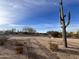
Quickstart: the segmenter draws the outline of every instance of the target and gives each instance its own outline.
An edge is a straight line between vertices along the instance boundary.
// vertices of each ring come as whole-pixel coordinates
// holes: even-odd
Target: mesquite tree
[[[60,18],[60,22],[62,30],[62,35],[64,42],[65,47],[67,48],[67,43],[66,30],[67,27],[70,23],[70,10],[68,13],[68,22],[66,23],[65,17],[67,16],[65,15],[64,14],[63,5],[62,0],[60,0],[59,6]]]

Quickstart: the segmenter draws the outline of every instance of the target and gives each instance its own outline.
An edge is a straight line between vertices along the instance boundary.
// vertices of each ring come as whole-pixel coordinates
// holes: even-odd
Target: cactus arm
[[[65,19],[66,15],[66,13],[64,16]]]
[[[62,0],[60,2],[60,15],[62,22],[64,20],[64,16],[63,5]]]
[[[62,0],[60,0],[59,5],[60,3],[59,8],[60,20],[61,26],[63,21],[64,21],[64,17],[63,6]]]
[[[69,10],[68,15],[68,21],[66,26],[65,24],[66,28],[70,23],[70,17],[71,15]]]
[[[61,18],[62,20],[61,15],[61,9],[59,9],[60,13],[59,11],[60,19],[60,24],[62,24],[62,22]]]

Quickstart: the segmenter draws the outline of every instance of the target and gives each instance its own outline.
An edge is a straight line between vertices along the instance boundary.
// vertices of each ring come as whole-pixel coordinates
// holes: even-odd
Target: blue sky
[[[14,28],[22,30],[22,28],[27,27],[31,27],[35,28],[38,32],[46,32],[50,30],[59,31],[61,31],[59,17],[59,7],[58,9],[59,5],[59,0],[0,0],[0,30],[4,30]],[[71,11],[71,22],[67,29],[67,31],[77,31],[79,28],[79,0],[63,0],[64,6],[64,11],[66,15],[69,10]],[[66,20],[67,22],[67,17]]]

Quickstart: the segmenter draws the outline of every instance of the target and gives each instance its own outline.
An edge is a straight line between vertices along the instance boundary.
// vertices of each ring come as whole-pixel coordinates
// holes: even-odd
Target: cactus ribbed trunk
[[[64,41],[64,45],[67,49],[67,39],[66,34],[66,30],[65,23],[62,27],[62,36]]]
[[[60,15],[60,20],[62,31],[62,36],[64,41],[64,45],[67,49],[67,41],[66,32],[66,28],[70,23],[70,12],[69,10],[68,17],[68,21],[66,25],[65,16],[67,15],[64,15],[63,5],[62,0],[60,0],[60,5],[59,9]]]

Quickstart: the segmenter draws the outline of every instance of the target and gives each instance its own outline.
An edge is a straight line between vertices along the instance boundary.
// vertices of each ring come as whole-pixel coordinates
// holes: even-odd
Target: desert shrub
[[[49,46],[50,50],[55,51],[59,50],[58,49],[58,44],[50,42],[49,44],[50,48]]]
[[[15,45],[18,46],[24,46],[22,43],[18,42],[16,42]]]
[[[76,38],[75,39],[79,38],[79,35],[77,34],[73,34],[72,38]]]
[[[17,54],[23,54],[23,47],[24,45],[22,43],[18,42],[15,43],[16,48],[15,49]]]
[[[75,33],[73,32],[69,32],[67,37],[74,38],[76,39],[79,38],[79,32]]]
[[[78,39],[79,37],[79,29],[75,35]]]
[[[73,32],[69,32],[68,34],[67,32],[67,37],[71,37],[69,38],[73,37],[74,32],[73,34]]]
[[[27,28],[23,28],[23,32],[30,33],[36,33],[36,30],[34,28],[28,27]]]
[[[15,49],[17,54],[23,54],[23,47],[21,45],[20,47],[16,47]]]
[[[49,36],[50,35],[53,37],[60,37],[58,38],[62,37],[62,33],[55,31],[49,31],[47,32]]]
[[[16,34],[16,29],[12,28],[13,29],[7,30],[3,33],[8,34]]]
[[[0,36],[0,45],[4,45],[7,41],[8,39],[8,37],[4,36]]]

